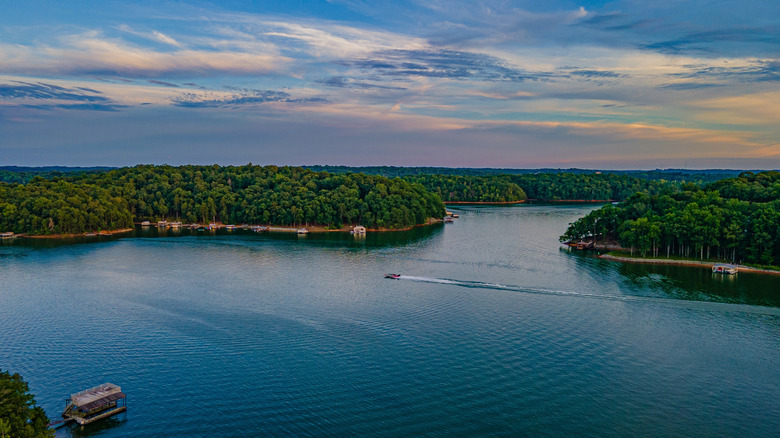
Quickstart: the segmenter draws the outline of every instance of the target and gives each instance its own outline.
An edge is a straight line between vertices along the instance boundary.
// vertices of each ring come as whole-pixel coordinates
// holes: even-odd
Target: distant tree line
[[[420,184],[428,190],[436,194],[446,202],[515,202],[527,199],[525,192],[516,184],[511,182],[508,175],[480,176],[436,175],[405,176],[405,180]]]
[[[347,224],[362,224],[368,227],[396,229],[425,223],[429,217],[443,217],[444,207],[441,199],[418,184],[402,180],[359,174],[336,175],[294,167],[258,166],[183,166],[179,167],[143,165],[97,173],[83,173],[77,176],[47,180],[37,177],[27,184],[0,184],[0,230],[32,234],[76,233],[132,226],[132,221],[172,219],[188,222],[246,223],[300,226],[310,224],[337,227]]]
[[[93,173],[104,172],[111,169],[104,167],[69,167],[57,166],[35,167],[5,166],[0,166],[0,182],[11,183],[27,183],[37,176],[47,179],[51,179],[57,177],[62,177],[71,176],[83,173]]]
[[[369,166],[358,167],[342,166],[319,166],[304,166],[315,171],[325,171],[333,173],[360,173],[380,175],[390,177],[403,177],[421,175],[443,175],[476,176],[552,174],[579,174],[592,175],[597,173],[626,176],[643,179],[664,181],[682,184],[687,182],[698,183],[707,183],[738,176],[742,171],[727,169],[712,169],[698,170],[676,169],[636,170],[601,170],[573,168],[564,169],[558,168],[523,169],[499,168],[464,168],[428,167]]]
[[[628,175],[584,173],[577,174],[569,173],[546,173],[540,174],[512,175],[509,180],[523,188],[529,199],[535,199],[544,201],[565,200],[623,200],[638,192],[650,194],[658,194],[664,192],[671,192],[677,190],[678,185],[663,181],[656,181],[632,177]]]
[[[761,265],[780,266],[780,172],[771,171],[758,173],[746,172],[735,178],[720,181],[704,186],[687,186],[681,192],[652,195],[637,193],[618,206],[608,206],[592,212],[571,224],[562,237],[562,241],[590,238],[615,240],[632,252],[637,251],[644,255],[693,258],[714,258]]]

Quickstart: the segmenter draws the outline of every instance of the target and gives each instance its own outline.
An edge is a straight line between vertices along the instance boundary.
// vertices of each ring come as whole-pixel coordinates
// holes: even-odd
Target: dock
[[[81,425],[89,424],[100,419],[115,415],[126,411],[126,395],[122,392],[120,387],[111,383],[104,383],[104,384],[82,391],[73,394],[66,401],[66,407],[62,414],[63,422],[75,421]]]

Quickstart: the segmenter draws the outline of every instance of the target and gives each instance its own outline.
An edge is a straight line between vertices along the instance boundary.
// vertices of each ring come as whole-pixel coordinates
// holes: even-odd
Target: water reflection
[[[127,412],[126,412],[82,426],[75,423],[71,423],[56,430],[55,438],[66,437],[78,438],[94,436],[99,436],[107,432],[120,427],[128,422],[127,417]]]
[[[598,259],[598,253],[590,251],[578,251],[562,247],[561,251],[567,251],[580,269],[598,273],[606,281],[619,281],[630,287],[630,291],[639,295],[656,294],[652,296],[678,299],[780,307],[780,276],[743,272],[736,275],[713,274],[709,267],[698,267],[671,265],[627,263],[609,261]]]

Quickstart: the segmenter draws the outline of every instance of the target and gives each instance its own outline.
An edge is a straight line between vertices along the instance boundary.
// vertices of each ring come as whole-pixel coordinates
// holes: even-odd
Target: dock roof
[[[71,395],[71,402],[80,408],[83,408],[89,405],[92,405],[97,402],[100,402],[90,409],[115,400],[125,397],[125,394],[121,392],[121,388],[117,385],[110,383],[105,383],[103,384]],[[105,400],[119,394],[122,395],[107,401]]]

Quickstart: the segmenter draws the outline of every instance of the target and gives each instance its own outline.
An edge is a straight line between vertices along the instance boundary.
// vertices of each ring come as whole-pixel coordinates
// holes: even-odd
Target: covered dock
[[[72,420],[82,425],[90,423],[126,411],[126,395],[122,392],[120,387],[111,383],[107,383],[73,394],[66,401],[66,408],[61,416],[67,421]]]

